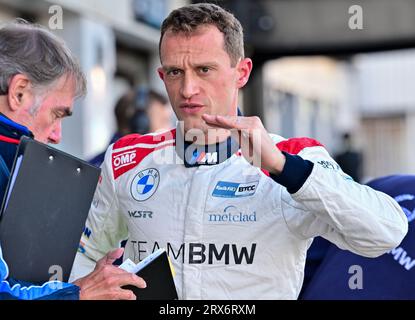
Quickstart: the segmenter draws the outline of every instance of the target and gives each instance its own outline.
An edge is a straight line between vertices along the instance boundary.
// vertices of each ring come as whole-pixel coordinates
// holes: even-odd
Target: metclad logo
[[[211,196],[218,197],[232,198],[239,197],[243,197],[250,196],[254,194],[258,185],[259,181],[250,182],[246,183],[238,183],[222,181],[219,181],[216,185]]]
[[[209,214],[209,222],[256,222],[257,220],[256,214],[255,210],[252,214],[245,214],[239,211],[235,206],[231,205],[229,206],[228,206],[224,209],[223,214]]]

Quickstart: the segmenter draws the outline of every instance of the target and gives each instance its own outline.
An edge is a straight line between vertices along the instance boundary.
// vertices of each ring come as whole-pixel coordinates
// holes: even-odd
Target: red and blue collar
[[[15,122],[9,118],[4,115],[0,113],[0,141],[3,142],[14,144],[18,144],[22,136],[28,136],[32,138],[33,138],[33,135],[30,130],[26,127]]]
[[[228,137],[224,142],[208,145],[197,145],[193,143],[186,141],[185,140],[182,133],[179,127],[176,130],[176,151],[180,158],[184,161],[184,165],[187,167],[195,167],[203,165],[216,165],[222,163],[228,159],[239,150],[239,146],[238,142],[231,137]]]

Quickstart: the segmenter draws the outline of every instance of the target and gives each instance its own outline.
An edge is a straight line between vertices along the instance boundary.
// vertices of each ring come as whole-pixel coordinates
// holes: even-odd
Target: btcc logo
[[[113,159],[113,165],[115,170],[117,170],[123,167],[136,163],[135,159],[136,157],[136,150],[131,150],[133,151],[128,151],[114,156]]]
[[[250,196],[254,195],[259,182],[260,181],[256,181],[245,183],[239,183],[223,181],[219,181],[216,185],[211,196],[216,197],[233,198]]]
[[[255,190],[255,185],[250,185],[248,186],[243,187],[245,186],[243,186],[238,188],[238,192],[253,191]]]

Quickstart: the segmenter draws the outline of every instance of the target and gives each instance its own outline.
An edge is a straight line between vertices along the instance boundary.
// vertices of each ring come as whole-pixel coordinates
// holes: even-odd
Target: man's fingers
[[[146,284],[144,280],[136,275],[123,270],[114,266],[106,265],[96,271],[92,274],[83,278],[81,283],[79,280],[76,284],[80,286],[81,290],[81,297],[83,300],[94,299],[131,300],[136,299],[135,295],[129,290],[121,288],[127,285],[131,285],[142,289],[146,288]]]
[[[124,252],[124,248],[118,248],[114,250],[109,252],[107,255],[107,259],[112,260],[110,259],[114,260],[114,261],[122,256]]]
[[[121,257],[124,251],[124,248],[118,248],[106,254],[106,256],[105,256],[97,262],[97,265],[101,266],[106,265],[111,265],[115,262],[114,261]]]
[[[92,295],[87,298],[90,300],[136,300],[136,296],[135,295],[131,290],[118,288],[113,288],[111,289],[106,289],[102,290],[102,289],[96,292]]]
[[[120,287],[127,285],[132,285],[137,287],[143,289],[147,287],[147,285],[144,279],[132,273],[126,271],[114,266],[110,267],[114,269],[107,269],[111,272],[107,272],[103,279],[106,279],[103,281],[107,281],[109,285],[113,286]],[[106,268],[110,266],[105,267]]]
[[[117,281],[119,286],[132,285],[142,289],[146,288],[146,283],[143,278],[139,277],[136,275],[135,274],[126,272],[127,273],[118,275],[118,281]]]
[[[137,298],[135,294],[130,290],[124,289],[120,289],[117,293],[117,297],[115,297],[119,300],[136,300]]]
[[[262,121],[257,117],[230,116],[216,115],[203,114],[202,117],[209,125],[231,130],[231,129],[242,130],[263,130]]]
[[[218,123],[218,122],[215,115],[203,114],[202,117],[203,120],[209,125],[213,127],[222,128],[223,126],[222,124]]]
[[[222,128],[227,129],[239,129],[242,127],[239,125],[240,119],[237,118],[242,118],[243,117],[238,117],[214,115],[203,114],[202,117],[209,125],[211,125]]]
[[[259,135],[263,129],[260,122],[259,118],[255,117],[229,116],[203,114],[202,116],[208,125],[229,130],[234,140],[238,141],[241,146],[243,138],[249,142],[254,135],[256,131]]]

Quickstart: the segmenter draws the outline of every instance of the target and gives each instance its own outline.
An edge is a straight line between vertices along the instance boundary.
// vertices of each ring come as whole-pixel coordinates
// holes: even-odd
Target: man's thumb
[[[116,260],[122,256],[124,252],[124,248],[118,248],[114,250],[107,253],[107,255],[102,258],[97,264],[102,266],[104,265],[108,265],[108,264],[112,265],[114,262]]]

